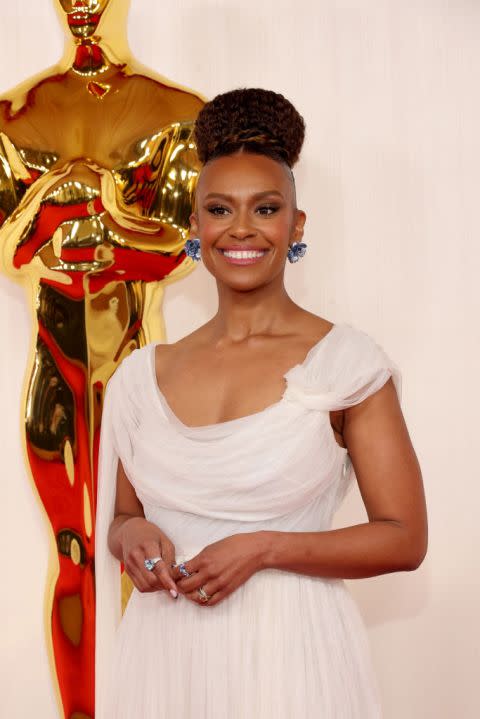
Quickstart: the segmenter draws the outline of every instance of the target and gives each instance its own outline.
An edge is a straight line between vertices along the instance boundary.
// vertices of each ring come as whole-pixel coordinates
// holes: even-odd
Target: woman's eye
[[[270,215],[277,211],[278,210],[278,206],[270,205],[265,205],[258,208],[257,211],[264,215]]]
[[[215,216],[223,216],[229,213],[231,211],[224,206],[218,205],[214,205],[206,208],[209,213]],[[279,209],[278,206],[272,205],[262,205],[256,209],[256,212],[264,216],[268,216],[274,213]]]
[[[208,212],[214,215],[218,215],[221,216],[228,212],[227,208],[224,207],[219,205],[215,205],[217,206],[212,206],[207,208]]]

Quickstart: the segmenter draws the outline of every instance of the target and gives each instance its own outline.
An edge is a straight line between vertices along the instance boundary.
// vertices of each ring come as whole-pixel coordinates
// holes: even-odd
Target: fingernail
[[[177,598],[178,596],[178,592],[176,590],[172,589],[169,590],[169,591],[173,598]]]

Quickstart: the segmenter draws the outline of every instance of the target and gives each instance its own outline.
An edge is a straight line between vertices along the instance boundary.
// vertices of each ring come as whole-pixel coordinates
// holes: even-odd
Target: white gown
[[[178,420],[158,388],[155,376],[154,342],[126,356],[107,386],[101,432],[96,543],[97,619],[96,692],[96,719],[376,719],[383,716],[364,623],[343,580],[316,577],[275,569],[261,570],[215,607],[201,607],[181,596],[174,601],[166,591],[142,594],[135,589],[121,619],[119,562],[107,550],[107,531],[112,520],[118,456],[144,508],[146,518],[160,527],[176,545],[176,562],[189,560],[206,545],[232,534],[266,529],[289,532],[329,530],[333,516],[355,476],[347,451],[337,444],[329,420],[329,411],[353,406],[380,389],[391,375],[400,398],[401,373],[382,349],[368,334],[348,324],[336,324],[308,353],[304,361],[285,372],[286,387],[282,398],[262,411],[230,421],[192,428]]]

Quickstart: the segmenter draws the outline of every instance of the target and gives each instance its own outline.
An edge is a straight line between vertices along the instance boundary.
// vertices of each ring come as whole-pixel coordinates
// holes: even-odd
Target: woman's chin
[[[274,273],[257,272],[251,271],[242,273],[233,271],[228,273],[212,273],[218,284],[233,291],[242,292],[250,292],[261,289],[272,282],[275,278]]]

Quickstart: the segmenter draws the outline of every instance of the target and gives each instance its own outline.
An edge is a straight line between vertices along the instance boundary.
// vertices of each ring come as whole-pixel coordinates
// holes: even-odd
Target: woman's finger
[[[188,593],[193,591],[199,588],[203,584],[208,581],[212,579],[212,577],[203,572],[194,572],[191,576],[187,577],[183,577],[175,584],[182,593]]]
[[[144,576],[142,572],[140,572],[136,564],[128,561],[124,562],[125,570],[128,575],[132,581],[137,590],[141,592],[153,591],[153,588],[148,581]]]
[[[145,552],[141,547],[137,547],[125,558],[124,563],[133,581],[133,577],[135,577],[137,588],[141,591],[154,591],[159,588],[157,587],[158,581],[152,573],[145,568]],[[158,547],[153,546],[150,551],[155,551],[157,552],[156,556],[160,556],[160,551]],[[150,557],[155,556],[149,554]]]
[[[201,585],[194,590],[185,594],[186,597],[197,604],[208,606],[212,606],[220,601],[222,588],[220,580],[213,580],[211,581],[207,581],[205,584]],[[199,590],[201,586],[204,592],[210,599],[206,600],[200,595]]]
[[[200,568],[199,563],[194,560],[186,560],[183,562],[179,562],[176,566],[172,568],[172,574],[174,581],[178,582],[184,579],[188,578],[186,572],[192,576],[198,572]]]
[[[157,589],[167,589],[175,600],[179,594],[175,583],[171,575],[170,563],[173,559],[174,551],[170,543],[165,542],[164,548],[159,544],[149,542],[144,548],[145,555],[143,563],[147,557],[151,559],[161,557],[161,559],[155,563],[153,570],[147,570],[144,564],[145,571],[150,575],[150,581],[154,582]]]
[[[148,571],[145,565],[145,560],[147,557],[152,558],[155,556],[160,556],[160,551],[158,546],[146,552],[143,547],[139,546],[132,550],[128,558],[131,564],[135,566],[137,571],[151,587],[155,584],[152,580],[152,573]]]
[[[175,564],[175,549],[174,545],[170,542],[162,542],[162,556],[165,562],[165,566],[171,578],[175,581],[173,576],[174,572],[173,567]]]
[[[162,560],[155,565],[153,572],[156,576],[157,579],[166,590],[168,590],[173,598],[176,599],[178,595],[178,590],[176,584],[173,580],[165,560]]]
[[[177,587],[184,593],[192,592],[206,582],[215,578],[210,568],[196,558],[194,559],[179,565],[179,569],[180,579],[177,580]],[[185,570],[189,576],[185,575],[184,572]],[[181,571],[183,565],[183,571]]]

